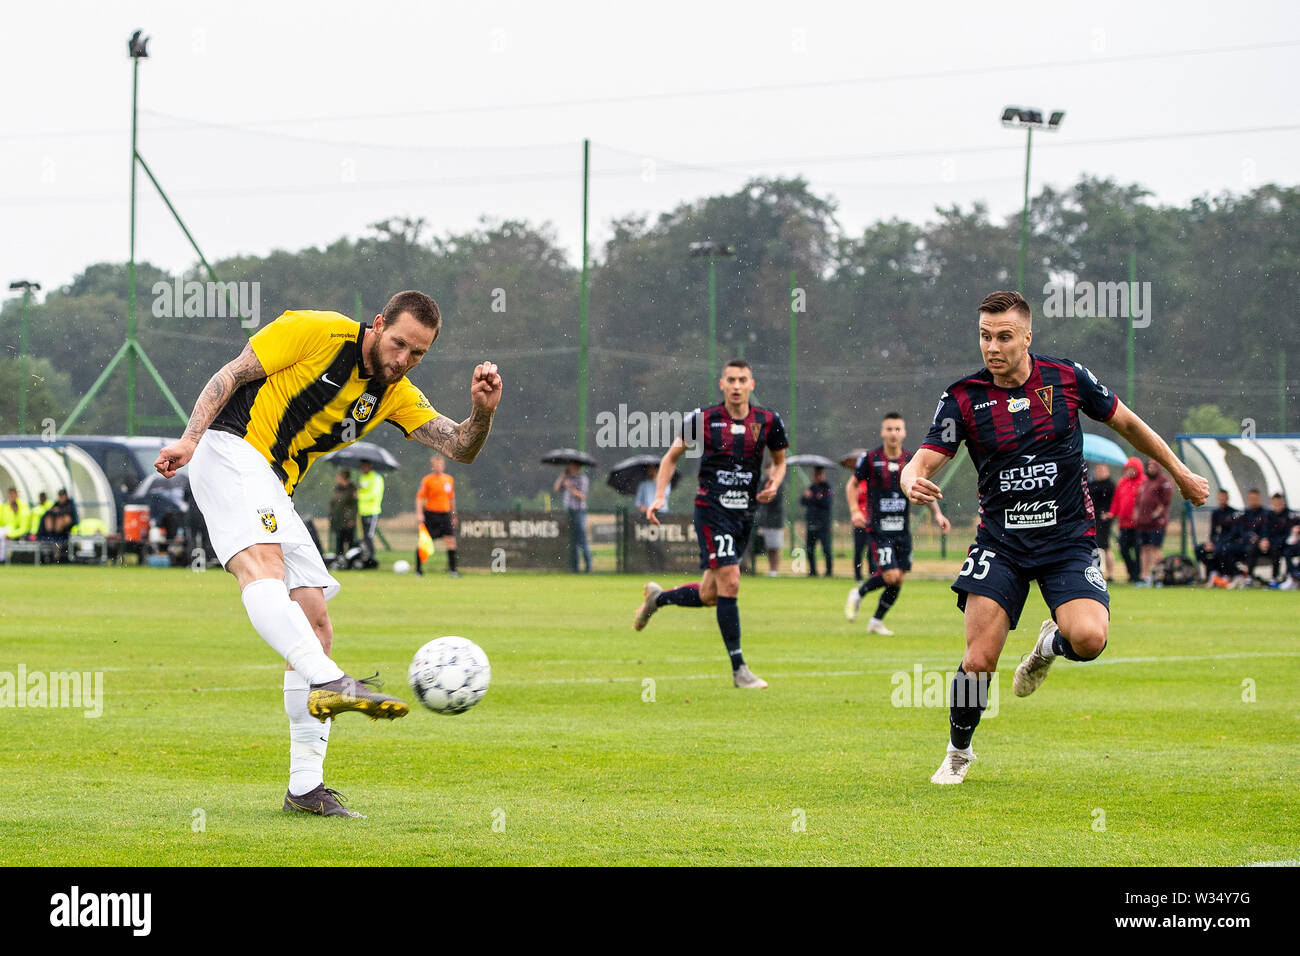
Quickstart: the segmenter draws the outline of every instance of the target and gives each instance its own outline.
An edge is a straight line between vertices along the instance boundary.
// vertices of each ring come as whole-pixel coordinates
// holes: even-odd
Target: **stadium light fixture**
[[[31,296],[35,292],[40,291],[41,287],[39,283],[26,280],[19,280],[9,283],[9,291],[22,291],[22,304],[20,308],[20,348],[19,352],[20,384],[18,392],[18,434],[26,434],[27,396],[29,380],[27,351],[28,331],[28,308]]]
[[[128,48],[130,57],[134,59],[148,58],[147,45],[150,38],[142,35],[144,31],[137,29],[128,40]]]
[[[690,243],[689,252],[690,257],[731,257],[735,255],[734,248],[726,243],[709,241]]]
[[[708,380],[711,388],[716,379],[712,377],[718,374],[716,362],[716,276],[715,261],[721,257],[735,257],[734,247],[724,242],[712,241],[692,242],[689,246],[689,256],[693,258],[707,258],[709,263],[709,316],[708,335],[709,339],[708,358]]]
[[[1007,128],[1026,129],[1027,138],[1020,250],[1017,289],[1023,296],[1024,291],[1027,254],[1030,156],[1032,145],[1032,134],[1034,130],[1058,131],[1066,113],[1060,110],[1051,112],[1045,123],[1042,111],[1037,109],[1009,106],[1004,108],[1001,118],[1002,125]]]

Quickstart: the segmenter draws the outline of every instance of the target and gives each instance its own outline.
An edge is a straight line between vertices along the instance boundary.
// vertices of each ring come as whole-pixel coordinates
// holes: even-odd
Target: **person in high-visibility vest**
[[[373,470],[372,462],[363,459],[360,464],[361,471],[358,482],[357,505],[362,527],[362,548],[367,559],[373,558],[375,553],[374,536],[376,532],[381,511],[385,482],[381,474]]]
[[[41,521],[46,512],[52,507],[53,502],[49,500],[47,494],[43,491],[39,493],[38,502],[32,506],[30,519],[27,534],[37,535],[40,531]]]
[[[0,507],[0,562],[7,556],[7,545],[9,538],[17,539],[27,534],[30,520],[28,506],[19,496],[16,488],[12,486],[8,488],[7,499]]]

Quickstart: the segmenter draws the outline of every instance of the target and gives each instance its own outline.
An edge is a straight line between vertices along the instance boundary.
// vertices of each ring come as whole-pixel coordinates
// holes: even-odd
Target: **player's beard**
[[[365,355],[366,366],[371,372],[370,381],[373,386],[386,387],[403,376],[399,374],[395,377],[390,376],[388,369],[383,363],[379,348],[380,342],[380,336],[376,335]]]

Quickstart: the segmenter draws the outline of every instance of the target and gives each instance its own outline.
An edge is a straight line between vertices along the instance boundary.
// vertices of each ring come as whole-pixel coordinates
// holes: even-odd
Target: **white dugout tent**
[[[30,504],[36,503],[40,492],[45,492],[52,501],[60,488],[66,488],[77,507],[80,520],[94,518],[102,521],[110,534],[117,532],[117,517],[113,491],[103,471],[91,456],[75,444],[34,442],[31,446],[0,446],[0,496],[11,486],[16,488],[20,498]]]
[[[1220,488],[1228,490],[1228,504],[1235,509],[1246,508],[1246,491],[1256,487],[1262,494],[1267,508],[1270,495],[1282,493],[1290,509],[1300,509],[1300,434],[1272,434],[1244,437],[1240,434],[1216,435],[1189,434],[1177,436],[1180,456],[1191,470],[1209,479],[1211,493],[1206,505],[1195,509],[1187,506],[1195,540],[1203,540],[1208,534],[1208,517],[1215,505],[1215,495]]]

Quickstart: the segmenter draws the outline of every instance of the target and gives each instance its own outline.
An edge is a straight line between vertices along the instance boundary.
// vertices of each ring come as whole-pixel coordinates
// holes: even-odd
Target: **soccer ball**
[[[484,695],[490,683],[490,666],[487,656],[479,646],[463,637],[449,636],[430,641],[417,651],[410,666],[409,683],[416,696],[425,707],[439,714],[459,714],[474,706]]]
[[[398,574],[408,574],[411,569],[410,563],[405,560],[399,560],[394,563],[392,570]]]

